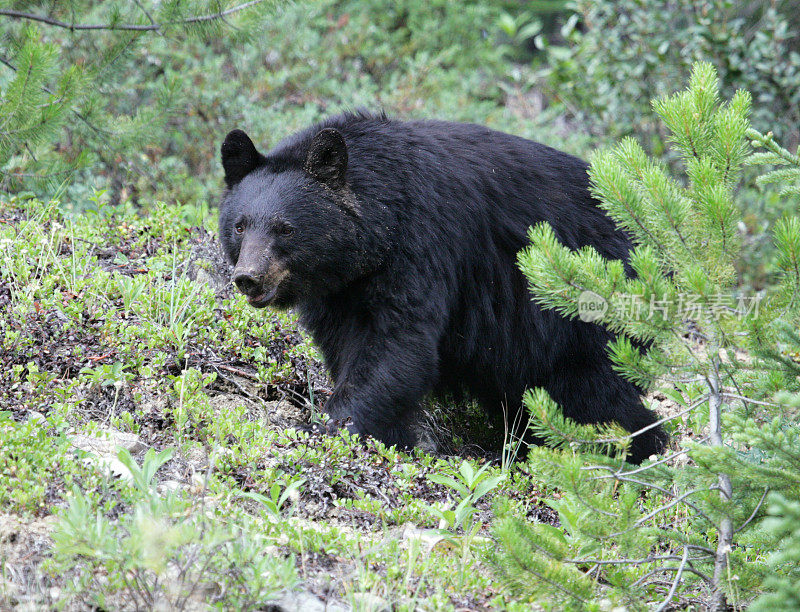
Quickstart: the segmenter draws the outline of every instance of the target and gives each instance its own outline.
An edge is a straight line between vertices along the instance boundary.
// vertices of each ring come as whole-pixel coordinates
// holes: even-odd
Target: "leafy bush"
[[[796,42],[797,33],[790,30],[785,17],[774,3],[750,2],[740,3],[729,0],[671,0],[667,2],[660,0],[577,0],[575,10],[580,19],[567,32],[570,45],[550,49],[549,84],[553,98],[560,100],[598,133],[616,137],[637,134],[646,146],[658,154],[663,151],[663,133],[649,111],[649,101],[679,88],[686,78],[694,61],[711,61],[718,71],[723,95],[728,96],[740,88],[750,92],[754,100],[753,125],[760,130],[772,129],[778,138],[790,144],[797,144],[800,136],[800,56]],[[785,11],[793,10],[787,2]]]
[[[83,79],[71,105],[59,104],[60,118],[35,141],[22,135],[7,142],[11,157],[1,169],[0,190],[31,189],[46,200],[66,180],[65,205],[86,201],[96,189],[106,189],[113,204],[123,201],[145,206],[153,197],[166,201],[213,203],[221,183],[217,148],[226,131],[243,126],[264,149],[287,135],[330,113],[358,107],[382,108],[399,117],[433,117],[482,123],[579,152],[585,145],[585,136],[559,129],[542,116],[522,116],[506,105],[508,68],[500,21],[501,4],[476,0],[467,3],[375,0],[321,0],[313,3],[266,0],[261,5],[225,17],[232,29],[218,24],[199,31],[173,27],[167,34],[81,31],[68,34],[64,29],[38,23],[33,42],[49,50],[50,76],[40,83],[55,91],[57,74],[67,74],[70,66],[77,66]],[[51,9],[53,3],[33,2],[29,11],[68,20],[72,5],[79,20],[103,22],[117,6],[119,22],[149,22],[132,4],[111,0],[98,3],[70,0]],[[26,40],[26,24],[0,14],[0,22],[7,26],[8,36],[0,41],[0,54],[13,60]],[[175,2],[140,2],[155,20]],[[197,0],[180,7],[185,17],[218,4]],[[0,64],[0,87],[17,73]],[[91,128],[76,112],[90,120],[98,129]],[[232,0],[223,6],[240,6]]]
[[[130,512],[112,521],[95,509],[79,489],[75,489],[53,535],[54,555],[51,571],[67,573],[77,567],[82,570],[70,585],[70,599],[83,607],[154,609],[165,606],[171,609],[182,609],[205,602],[236,609],[251,609],[265,605],[282,592],[293,589],[298,582],[294,561],[266,552],[269,526],[243,517],[235,527],[218,520],[202,498],[195,504],[169,493],[162,495],[156,492],[153,479],[160,466],[170,459],[172,451],[167,449],[157,455],[151,448],[140,468],[126,451],[121,451],[118,458],[130,469],[134,485],[142,497]]]
[[[325,0],[311,3],[265,1],[217,20],[180,24],[194,16],[218,12],[218,3],[203,0],[137,3],[144,8],[115,0],[94,3],[72,0],[60,3],[35,2],[24,12],[66,22],[99,23],[115,27],[156,23],[164,26],[158,33],[121,30],[68,30],[47,24],[8,17],[17,10],[0,14],[9,34],[0,41],[0,53],[9,63],[0,67],[0,83],[5,95],[0,116],[10,119],[8,137],[0,139],[0,190],[35,189],[48,195],[72,175],[71,201],[90,194],[93,187],[108,189],[114,203],[156,192],[164,199],[210,200],[218,187],[218,140],[231,128],[244,125],[265,148],[292,131],[339,109],[383,106],[403,114],[442,114],[481,122],[498,109],[503,96],[496,76],[503,73],[502,54],[492,35],[499,9],[484,1],[456,5],[450,2]],[[46,106],[43,114],[28,112],[38,104]],[[25,65],[38,67],[25,81]],[[231,1],[221,5],[230,10],[241,5]],[[84,169],[76,177],[70,173],[76,167]]]

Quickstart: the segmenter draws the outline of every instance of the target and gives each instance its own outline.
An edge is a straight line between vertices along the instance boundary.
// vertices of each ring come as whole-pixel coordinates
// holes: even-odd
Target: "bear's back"
[[[431,120],[401,121],[364,113],[339,115],[307,131],[309,136],[316,130],[325,127],[335,127],[344,135],[349,151],[348,180],[354,192],[368,205],[372,202],[387,206],[397,213],[399,227],[408,231],[424,223],[424,231],[434,234],[431,238],[472,241],[483,239],[488,230],[499,247],[515,253],[526,245],[528,228],[543,220],[550,223],[561,241],[572,249],[591,244],[610,259],[625,259],[630,243],[589,195],[588,166],[583,160],[545,145],[478,125]]]

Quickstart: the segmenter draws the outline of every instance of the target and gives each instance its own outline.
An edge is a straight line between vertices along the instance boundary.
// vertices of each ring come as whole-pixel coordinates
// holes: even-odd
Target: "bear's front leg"
[[[432,332],[426,329],[414,330],[405,329],[402,334],[372,334],[345,348],[339,356],[340,367],[335,375],[335,389],[324,409],[330,420],[327,426],[328,431],[344,426],[352,433],[371,436],[387,444],[404,448],[413,446],[416,440],[411,424],[422,399],[432,390],[438,375],[437,343]]]

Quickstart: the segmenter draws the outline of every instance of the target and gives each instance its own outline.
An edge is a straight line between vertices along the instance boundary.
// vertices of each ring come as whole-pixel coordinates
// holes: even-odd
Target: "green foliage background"
[[[5,189],[38,188],[37,183],[15,173],[34,167],[49,178],[40,194],[54,189],[62,176],[54,175],[53,160],[68,160],[83,169],[70,183],[74,193],[90,187],[111,188],[113,201],[150,195],[183,200],[213,200],[219,187],[218,146],[225,133],[236,126],[245,128],[264,149],[286,135],[329,113],[356,108],[384,109],[400,117],[431,116],[484,123],[525,135],[554,140],[546,120],[516,117],[505,109],[507,59],[499,42],[501,6],[485,2],[450,3],[445,1],[325,0],[292,3],[271,1],[255,16],[244,10],[230,17],[231,27],[193,30],[171,29],[164,33],[76,32],[4,19],[5,34],[0,40],[0,54],[19,64],[28,44],[47,57],[39,83],[51,90],[57,87],[57,76],[73,72],[86,80],[71,90],[71,99],[55,107],[58,116],[34,138],[17,138],[0,159]],[[107,22],[115,2],[16,3],[34,12],[69,16],[72,3],[83,22]],[[194,13],[202,13],[217,3],[195,2]],[[137,9],[130,7],[117,18],[130,22]],[[46,159],[48,163],[34,164],[33,150]],[[29,86],[30,96],[42,96],[41,89]],[[0,74],[8,82],[14,73],[4,69]],[[576,151],[583,147],[560,143]]]

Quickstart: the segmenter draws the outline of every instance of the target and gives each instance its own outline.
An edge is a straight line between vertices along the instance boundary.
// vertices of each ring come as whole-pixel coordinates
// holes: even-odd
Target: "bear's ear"
[[[308,151],[304,167],[309,175],[333,188],[340,188],[344,186],[348,159],[347,147],[344,138],[340,132],[333,128],[325,128],[318,132],[313,138]]]
[[[221,147],[221,159],[225,174],[225,182],[229,188],[241,181],[246,175],[264,163],[264,158],[257,150],[252,141],[244,131],[236,129],[230,132],[226,137]]]

